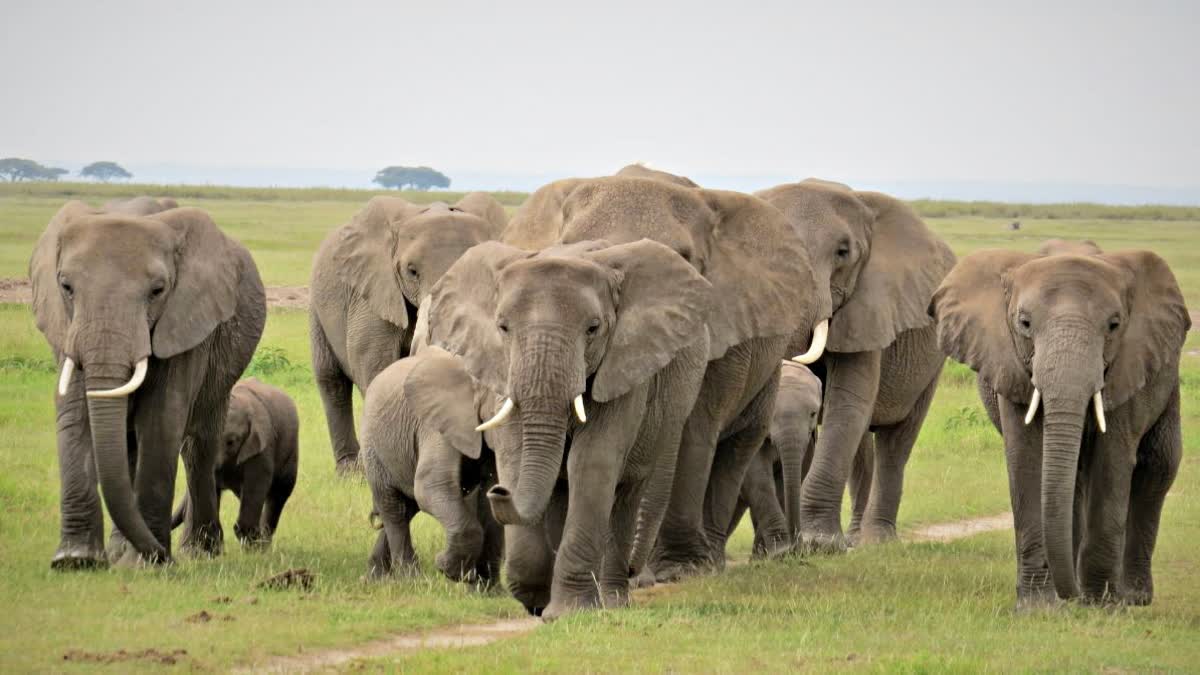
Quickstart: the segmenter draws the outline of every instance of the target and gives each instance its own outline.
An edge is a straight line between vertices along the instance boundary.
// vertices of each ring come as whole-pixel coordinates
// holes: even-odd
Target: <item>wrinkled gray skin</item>
[[[233,387],[216,464],[216,486],[219,504],[221,492],[231,490],[239,500],[239,515],[234,527],[235,535],[244,546],[253,549],[268,548],[277,529],[282,511],[296,484],[299,459],[299,421],[295,404],[285,392],[252,377],[239,382]],[[187,501],[185,497],[172,519],[172,528],[181,525],[186,517]]]
[[[880,193],[855,191],[837,183],[812,179],[765,190],[756,194],[781,210],[803,240],[817,279],[818,319],[830,319],[826,354],[811,367],[824,381],[822,426],[809,473],[801,489],[800,534],[805,549],[835,553],[847,547],[840,520],[842,495],[850,478],[855,510],[849,534],[862,543],[894,539],[905,465],[930,404],[944,360],[926,309],[932,293],[956,260],[947,245],[929,229],[906,204]],[[797,334],[792,353],[803,353],[808,343],[808,334]]]
[[[171,209],[178,208],[178,203],[171,197],[155,198],[143,195],[131,198],[110,200],[103,206],[103,210],[110,213],[116,213],[139,216],[147,216]]]
[[[494,239],[504,224],[504,210],[491,196],[482,193],[470,193],[452,207],[441,203],[417,206],[397,197],[375,197],[347,224],[332,232],[323,242],[314,259],[311,282],[310,339],[314,372],[326,415],[334,456],[339,473],[358,470],[359,446],[353,421],[352,387],[364,392],[376,375],[393,362],[409,354],[417,310],[439,278],[464,251],[481,242]]]
[[[939,343],[951,357],[976,370],[981,397],[992,421],[1004,438],[1016,533],[1018,604],[1037,605],[1058,598],[1148,604],[1153,596],[1151,562],[1164,500],[1179,467],[1182,449],[1179,401],[1179,358],[1191,322],[1176,280],[1164,260],[1147,250],[1106,254],[1046,256],[990,249],[964,257],[934,295],[929,311],[937,318]],[[1092,395],[1101,392],[1108,432],[1100,431]],[[1035,386],[1042,402],[1025,423]]]
[[[817,427],[822,398],[821,382],[806,366],[790,361],[782,361],[779,387],[768,438],[754,458],[746,473],[734,518],[729,527],[731,536],[748,508],[754,527],[753,556],[769,556],[790,552],[799,529],[800,495],[803,478],[809,467],[817,437]]]
[[[560,180],[536,191],[515,215],[501,240],[534,251],[554,244],[601,238],[616,244],[647,238],[668,246],[712,283],[714,303],[707,322],[710,345],[707,364],[695,366],[704,371],[702,389],[682,428],[677,469],[650,482],[644,500],[631,567],[638,574],[655,548],[654,574],[661,580],[671,580],[698,570],[723,566],[728,525],[733,515],[745,470],[766,437],[780,369],[793,333],[811,331],[813,277],[806,252],[781,213],[761,200],[739,193],[683,187],[668,179],[617,176],[605,178]],[[669,502],[664,518],[655,517],[663,502]]]
[[[471,376],[503,399],[510,398],[515,406],[506,428],[519,423],[517,451],[496,447],[498,482],[487,494],[495,518],[505,526],[506,576],[511,593],[532,613],[550,620],[581,608],[623,606],[628,600],[628,577],[637,517],[652,476],[672,474],[681,427],[697,396],[709,347],[705,326],[711,302],[711,285],[671,249],[649,240],[611,246],[595,241],[548,249],[538,254],[490,241],[467,252],[435,286],[430,309],[430,343],[459,355]],[[581,421],[572,403],[580,396],[587,421]],[[643,513],[643,517],[662,518],[660,513]]]
[[[214,474],[230,390],[252,357],[263,328],[266,311],[263,285],[247,249],[224,235],[204,212],[193,208],[173,209],[148,217],[105,214],[71,201],[54,216],[36,245],[30,263],[35,321],[51,346],[61,367],[68,356],[78,366],[65,394],[56,397],[62,523],[61,542],[51,564],[55,568],[91,567],[104,563],[102,516],[97,481],[115,526],[108,548],[109,557],[123,562],[165,562],[171,559],[171,503],[181,448],[187,470],[189,495],[192,503],[181,546],[216,555],[222,548]],[[141,387],[121,399],[88,397],[85,392],[118,388],[130,380],[137,361],[148,359],[148,372]]]
[[[375,378],[365,395],[362,427],[363,463],[382,528],[368,562],[368,574],[373,577],[414,572],[417,566],[409,525],[418,510],[430,514],[444,527],[446,547],[436,556],[435,566],[452,580],[475,581],[486,587],[499,580],[504,531],[492,516],[485,494],[495,482],[495,448],[506,443],[507,452],[519,451],[519,431],[514,439],[513,425],[480,433],[474,427],[494,415],[502,403],[497,395],[474,383],[459,358],[433,346],[390,365]]]
[[[1087,255],[1102,254],[1103,252],[1100,247],[1090,240],[1074,240],[1050,239],[1043,243],[1036,253],[1042,256],[1070,254],[1077,255]]]

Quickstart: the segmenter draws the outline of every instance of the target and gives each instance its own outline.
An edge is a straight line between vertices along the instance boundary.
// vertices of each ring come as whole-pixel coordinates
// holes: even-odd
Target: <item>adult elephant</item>
[[[1043,243],[1039,248],[1037,254],[1042,256],[1067,254],[1080,255],[1091,255],[1103,253],[1102,249],[1094,242],[1090,240],[1074,240],[1050,239]]]
[[[1162,258],[1145,250],[1108,254],[1043,256],[1000,250],[979,251],[963,259],[935,293],[929,309],[937,319],[939,343],[951,357],[976,370],[981,398],[1004,440],[1016,533],[1018,602],[1024,604],[1080,596],[1092,601],[1114,598],[1134,604],[1149,604],[1153,595],[1151,562],[1164,500],[1182,458],[1178,361],[1191,321],[1174,276]]]
[[[528,610],[549,620],[580,608],[620,606],[628,601],[629,560],[640,506],[644,518],[660,520],[665,499],[647,504],[642,496],[655,479],[673,472],[681,428],[696,399],[710,347],[706,331],[713,286],[672,249],[650,240],[616,245],[593,242],[550,248],[537,254],[492,241],[469,250],[436,285],[429,314],[430,343],[459,355],[469,375],[505,400],[496,415],[476,429],[488,432],[510,419],[521,426],[517,453],[495,446],[499,482],[486,493],[495,517],[505,528],[505,570],[509,588]]]
[[[945,357],[938,348],[935,332],[926,310],[931,295],[956,261],[950,249],[906,204],[881,193],[856,191],[837,183],[812,179],[760,191],[757,195],[783,212],[805,245],[816,276],[819,325],[813,342],[825,344],[824,356],[798,358],[803,363],[811,363],[824,382],[822,426],[809,473],[801,490],[799,536],[808,550],[842,551],[846,545],[840,519],[842,498],[857,452],[862,470],[855,472],[856,518],[851,531],[860,541],[873,542],[894,538],[906,462],[929,407]],[[801,332],[796,350],[803,349],[808,336]]]
[[[652,481],[644,498],[646,513],[658,513],[660,503],[670,501],[664,520],[641,518],[631,568],[639,573],[659,532],[654,574],[666,581],[697,569],[723,565],[725,541],[746,468],[767,434],[779,376],[779,361],[787,354],[792,335],[812,328],[814,279],[805,250],[782,214],[761,199],[739,193],[685,187],[660,178],[618,176],[592,179],[568,179],[549,184],[535,192],[512,219],[501,240],[531,250],[592,239],[621,243],[647,238],[668,246],[713,284],[714,307],[706,323],[710,344],[703,382],[697,401],[683,427],[676,470]]]
[[[249,362],[262,332],[266,313],[264,288],[248,250],[224,235],[204,212],[193,208],[173,209],[148,217],[108,214],[71,201],[54,216],[36,245],[30,263],[34,314],[62,369],[56,399],[62,523],[61,542],[51,564],[57,569],[104,564],[103,519],[96,487],[97,479],[115,527],[109,543],[110,558],[163,563],[171,559],[171,507],[179,452],[183,445],[191,505],[182,546],[216,554],[223,548],[213,473],[231,389]]]
[[[111,200],[105,203],[102,210],[112,213],[120,213],[130,215],[143,216],[152,215],[170,209],[178,208],[178,203],[171,197],[155,198],[143,195],[138,197]]]
[[[323,242],[314,259],[311,282],[310,337],[313,369],[326,416],[335,461],[339,473],[357,470],[359,446],[353,421],[352,386],[364,392],[376,375],[393,362],[409,354],[418,309],[438,279],[464,251],[481,242],[494,239],[504,225],[505,211],[489,194],[470,193],[456,204],[417,205],[396,197],[376,196],[345,225],[332,232]]]

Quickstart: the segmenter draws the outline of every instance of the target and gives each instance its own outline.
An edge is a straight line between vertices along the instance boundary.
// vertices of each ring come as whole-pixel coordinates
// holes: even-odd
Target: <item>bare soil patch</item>
[[[64,653],[62,659],[66,662],[94,664],[110,664],[140,661],[161,665],[175,665],[186,658],[188,654],[187,650],[180,649],[165,651],[154,649],[149,649],[137,651],[129,651],[122,649],[115,652],[100,653],[73,649]]]
[[[1013,518],[1011,513],[1004,513],[991,516],[981,517],[947,523],[936,524],[920,528],[912,532],[905,538],[909,541],[919,541],[948,542],[988,532],[1013,528]]]

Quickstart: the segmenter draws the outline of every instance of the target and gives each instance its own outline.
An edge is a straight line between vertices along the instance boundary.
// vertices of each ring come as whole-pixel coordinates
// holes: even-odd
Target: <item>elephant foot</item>
[[[558,619],[581,611],[598,609],[602,606],[597,598],[595,596],[564,601],[556,599],[551,601],[540,614],[542,621],[548,623]]]
[[[223,554],[223,531],[219,523],[212,525],[198,526],[188,529],[184,534],[180,543],[180,548],[195,557],[215,557]]]
[[[336,475],[340,477],[365,477],[365,471],[357,454],[356,456],[339,458],[336,464]]]
[[[235,536],[245,551],[250,552],[262,552],[270,549],[271,542],[271,536],[257,527],[251,528],[245,528],[235,524],[234,530]]]
[[[86,543],[73,543],[64,541],[60,544],[51,561],[51,569],[58,571],[67,571],[101,569],[108,567],[109,561],[104,550],[98,546]]]
[[[1148,581],[1144,581],[1126,587],[1121,590],[1121,598],[1123,603],[1132,606],[1147,606],[1151,604],[1153,599],[1153,584]]]
[[[835,555],[846,553],[849,547],[846,537],[840,533],[823,533],[811,532],[801,534],[801,549],[804,554]]]
[[[435,566],[441,573],[452,581],[465,582],[475,582],[478,576],[477,569],[478,565],[476,560],[453,555],[446,551],[441,551],[435,558]]]
[[[894,525],[888,524],[881,525],[864,527],[856,536],[852,535],[849,538],[851,546],[868,545],[887,543],[899,540],[897,531]]]
[[[654,572],[648,564],[638,573],[630,577],[629,583],[631,588],[636,589],[653,587],[656,583],[656,577]]]
[[[709,556],[697,556],[686,560],[662,560],[657,562],[654,567],[654,578],[657,583],[673,583],[689,577],[720,571],[718,567]]]
[[[1024,588],[1018,588],[1016,610],[1019,613],[1033,612],[1054,609],[1065,606],[1065,601],[1059,599],[1052,586]]]

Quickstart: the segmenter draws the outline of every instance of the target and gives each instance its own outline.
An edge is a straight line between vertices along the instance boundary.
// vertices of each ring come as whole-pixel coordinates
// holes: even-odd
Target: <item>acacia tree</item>
[[[11,183],[22,180],[31,181],[56,181],[62,175],[69,173],[67,170],[54,167],[46,167],[32,160],[17,158],[5,158],[0,160],[0,176],[5,176]]]
[[[93,178],[102,182],[109,182],[115,179],[127,179],[132,178],[132,174],[116,163],[111,161],[100,161],[89,164],[80,171],[80,175],[84,177]]]
[[[432,188],[448,188],[451,183],[451,179],[440,172],[425,166],[416,167],[394,166],[389,166],[377,172],[373,182],[387,188],[400,189],[409,188],[417,190],[428,190]]]

